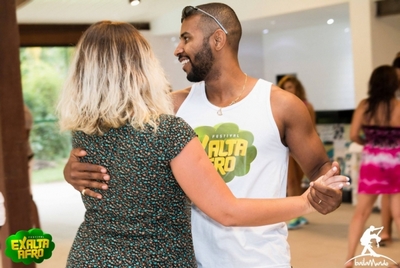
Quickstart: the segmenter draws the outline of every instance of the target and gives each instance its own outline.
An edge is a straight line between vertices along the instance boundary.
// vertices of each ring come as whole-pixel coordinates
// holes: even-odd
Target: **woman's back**
[[[389,122],[386,122],[385,117],[386,107],[382,103],[378,108],[376,114],[372,118],[368,120],[364,114],[363,124],[362,128],[365,136],[365,141],[366,145],[375,146],[379,146],[383,148],[389,147],[391,148],[395,147],[400,148],[400,101],[395,99],[391,103],[392,107],[392,111],[390,113],[390,118]]]
[[[388,123],[386,120],[386,110],[387,105],[383,103],[380,103],[377,108],[375,114],[370,118],[368,117],[364,114],[362,124],[365,126],[382,126],[389,127],[400,128],[400,100],[393,98],[391,102],[391,106],[390,119]],[[364,106],[363,108],[364,112],[365,112],[368,107],[368,103],[364,101]]]
[[[80,161],[101,165],[106,167],[113,179],[109,181],[109,190],[100,192],[104,197],[100,200],[86,196],[82,196],[86,209],[85,220],[80,227],[68,259],[68,267],[82,267],[83,262],[86,266],[100,267],[113,266],[121,262],[123,265],[139,267],[195,267],[190,224],[190,202],[172,174],[170,162],[195,135],[192,129],[182,120],[173,116],[162,116],[156,133],[150,128],[143,130],[136,130],[130,124],[117,129],[111,129],[103,135],[88,135],[82,132],[74,132],[73,137],[73,146],[85,149],[89,153]],[[104,252],[112,253],[112,256],[104,256]]]

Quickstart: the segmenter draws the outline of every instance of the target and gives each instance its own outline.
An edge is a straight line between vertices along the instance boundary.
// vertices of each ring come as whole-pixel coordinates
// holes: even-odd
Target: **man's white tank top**
[[[277,126],[272,115],[270,101],[271,83],[260,79],[250,93],[242,101],[221,109],[222,115],[218,114],[220,108],[210,103],[206,97],[204,81],[193,85],[189,94],[177,112],[177,116],[181,117],[194,128],[202,143],[210,159],[235,196],[239,198],[282,198],[286,196],[288,160],[288,149],[282,144]],[[235,267],[239,268],[262,267],[290,268],[290,253],[287,241],[287,228],[285,223],[281,223],[258,227],[224,227],[207,216],[193,205],[192,210],[192,229],[195,253],[199,267],[209,267],[222,268]]]

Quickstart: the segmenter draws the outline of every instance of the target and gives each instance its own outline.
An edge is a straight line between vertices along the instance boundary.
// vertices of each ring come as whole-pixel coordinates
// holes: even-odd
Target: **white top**
[[[263,80],[258,80],[257,84],[243,100],[230,106],[221,109],[223,115],[218,115],[219,108],[209,102],[206,96],[204,82],[194,84],[188,96],[181,106],[177,114],[185,120],[194,128],[211,160],[220,174],[236,197],[259,198],[281,198],[286,196],[288,157],[288,149],[282,144],[277,126],[272,115],[270,101],[271,83]],[[239,268],[260,267],[290,268],[290,252],[287,240],[287,228],[284,222],[267,226],[255,227],[224,227],[211,219],[200,211],[193,204],[192,211],[192,228],[195,252],[199,267],[208,267],[222,268],[235,267]]]
[[[6,220],[6,212],[4,204],[4,198],[1,192],[0,193],[0,227],[3,226]]]

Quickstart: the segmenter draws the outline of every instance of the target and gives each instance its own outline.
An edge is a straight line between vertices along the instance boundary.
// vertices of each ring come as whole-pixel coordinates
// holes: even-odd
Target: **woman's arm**
[[[355,142],[361,145],[364,145],[365,141],[360,135],[364,115],[366,106],[366,101],[362,100],[359,104],[355,111],[354,111],[351,123],[350,132],[350,139]]]
[[[173,173],[179,184],[191,200],[199,209],[218,222],[226,226],[257,226],[275,223],[289,220],[296,217],[312,212],[314,209],[307,199],[308,191],[301,196],[271,199],[258,199],[236,198],[232,193],[218,173],[208,158],[198,138],[193,138],[184,148],[179,155],[171,161],[171,165]],[[348,179],[343,176],[332,176],[336,171],[331,169],[326,177],[315,183],[324,183],[328,185],[334,182],[346,183]]]

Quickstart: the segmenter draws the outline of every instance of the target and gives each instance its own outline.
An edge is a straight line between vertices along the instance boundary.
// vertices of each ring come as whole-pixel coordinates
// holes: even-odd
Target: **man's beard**
[[[196,63],[195,65],[192,60],[191,64],[192,66],[191,72],[187,73],[187,79],[191,82],[199,82],[204,80],[205,78],[209,73],[213,64],[214,58],[212,54],[211,48],[208,42],[208,38],[205,38],[203,42],[203,49],[194,56],[194,59]]]

